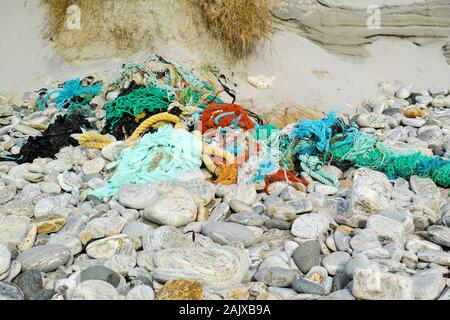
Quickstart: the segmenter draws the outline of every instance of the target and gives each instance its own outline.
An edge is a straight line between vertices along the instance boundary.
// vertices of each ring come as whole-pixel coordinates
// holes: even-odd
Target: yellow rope
[[[176,128],[184,128],[177,116],[167,113],[162,113],[153,116],[149,118],[143,122],[141,124],[126,141],[128,145],[133,145],[137,143],[141,135],[151,127],[157,128],[168,123],[174,123]],[[114,141],[114,140],[98,133],[86,133],[79,136],[79,144],[87,148],[101,149]]]
[[[202,159],[207,169],[215,175],[219,176],[225,173],[225,168],[228,172],[230,170],[229,166],[235,163],[236,160],[234,154],[218,147],[203,143],[203,148]],[[179,118],[177,116],[167,113],[162,113],[153,116],[144,121],[133,133],[126,141],[127,146],[132,146],[137,143],[141,135],[151,127],[156,128],[161,124],[174,123],[176,128],[185,129]],[[103,148],[114,141],[114,140],[98,133],[85,133],[80,136],[79,140],[79,144],[85,147],[90,148],[102,149]],[[219,157],[225,160],[225,164],[216,165],[212,157]],[[194,131],[193,134],[201,139],[201,133],[198,131]]]
[[[203,143],[203,152],[202,159],[205,165],[210,172],[218,176],[222,173],[223,166],[217,166],[214,162],[212,158],[214,156],[219,157],[224,159],[226,164],[231,164],[235,162],[235,157],[232,153],[217,147],[210,145],[206,143]]]
[[[87,148],[101,149],[103,148],[114,141],[114,140],[110,138],[100,134],[99,133],[91,132],[92,133],[87,133],[80,135],[79,142],[79,144]]]
[[[140,138],[140,136],[150,128],[156,125],[161,122],[168,122],[176,124],[178,124],[180,121],[179,117],[176,116],[168,113],[161,113],[150,117],[140,124],[139,126],[133,133],[129,138],[129,140],[136,140]]]

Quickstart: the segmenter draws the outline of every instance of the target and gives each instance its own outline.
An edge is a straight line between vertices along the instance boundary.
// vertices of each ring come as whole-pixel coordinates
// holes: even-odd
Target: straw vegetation
[[[272,26],[269,0],[188,0],[192,6],[198,9],[197,11],[201,17],[204,25],[214,38],[218,40],[231,55],[236,58],[242,58],[254,50],[256,46],[270,34]]]
[[[167,50],[171,47],[170,40],[188,47],[203,47],[205,51],[234,60],[246,56],[269,34],[272,27],[269,0],[108,0],[41,0],[47,11],[48,22],[45,28],[45,37],[52,40],[56,51],[67,61],[77,61],[116,57],[123,58],[141,51],[151,52]],[[67,23],[70,19],[74,7],[79,8],[81,29],[68,28]]]

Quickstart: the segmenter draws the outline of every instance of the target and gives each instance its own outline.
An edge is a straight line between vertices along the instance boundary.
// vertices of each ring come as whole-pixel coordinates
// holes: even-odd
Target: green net
[[[115,123],[121,119],[124,113],[128,113],[136,117],[144,111],[148,111],[152,112],[158,110],[166,110],[168,107],[175,99],[171,92],[164,89],[153,86],[135,89],[129,94],[118,98],[105,104],[106,108],[106,118],[111,124],[111,129],[115,124]]]

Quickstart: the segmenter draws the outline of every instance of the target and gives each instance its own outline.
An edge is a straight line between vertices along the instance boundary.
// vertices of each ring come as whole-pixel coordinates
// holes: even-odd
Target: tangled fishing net
[[[172,181],[177,179],[184,170],[197,169],[202,165],[201,155],[202,155],[202,141],[184,129],[175,129],[168,125],[159,129],[154,133],[149,133],[143,136],[137,145],[123,150],[117,162],[117,168],[114,174],[109,181],[107,186],[90,192],[90,194],[99,198],[114,195],[123,184],[130,184],[144,183],[158,181]]]

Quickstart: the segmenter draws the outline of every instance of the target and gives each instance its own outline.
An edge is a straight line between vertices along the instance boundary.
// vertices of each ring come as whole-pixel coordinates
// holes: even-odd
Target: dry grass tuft
[[[151,30],[145,23],[145,12],[141,10],[144,0],[129,0],[125,1],[109,0],[41,0],[48,13],[48,22],[44,31],[44,36],[53,40],[56,51],[67,61],[96,59],[114,57],[125,57],[131,53],[151,47]],[[66,22],[71,14],[68,8],[72,5],[76,5],[80,8],[81,16],[81,30],[67,28]]]
[[[228,49],[231,54],[236,58],[241,58],[251,52],[259,42],[268,36],[272,28],[272,24],[269,1],[267,0],[187,0],[194,8],[198,8],[198,11],[201,16],[205,26],[212,36],[221,42],[224,48]]]

